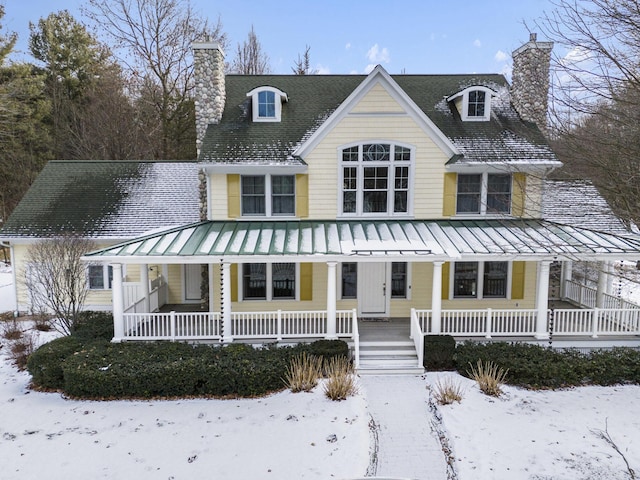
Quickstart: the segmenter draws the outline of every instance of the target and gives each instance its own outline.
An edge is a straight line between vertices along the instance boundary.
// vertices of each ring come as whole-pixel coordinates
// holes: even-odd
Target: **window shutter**
[[[524,298],[525,274],[525,266],[526,262],[522,261],[514,261],[512,264],[512,278],[511,299],[519,300]]]
[[[296,174],[296,215],[300,218],[305,218],[309,216],[309,200],[308,195],[309,191],[308,182],[308,175],[304,174]]]
[[[230,271],[231,301],[234,302],[238,302],[238,264],[230,264]]]
[[[457,181],[457,173],[445,173],[444,180],[443,210],[443,216],[447,217],[455,215],[456,211],[456,203]]]
[[[449,300],[449,289],[450,267],[450,262],[445,262],[442,266],[442,270],[441,274],[442,278],[442,294],[441,296],[442,300]]]
[[[228,214],[228,218],[237,218],[241,216],[240,203],[240,174],[227,174],[227,192]]]
[[[513,216],[520,217],[524,216],[525,209],[526,175],[525,173],[513,173],[512,188],[512,207],[511,211]]]
[[[300,301],[312,301],[313,279],[313,263],[300,263]]]

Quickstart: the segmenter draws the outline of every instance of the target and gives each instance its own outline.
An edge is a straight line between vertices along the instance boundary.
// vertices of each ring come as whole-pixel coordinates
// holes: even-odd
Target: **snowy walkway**
[[[364,376],[359,379],[361,388],[368,404],[369,413],[378,427],[377,432],[378,439],[377,468],[369,474],[380,476],[397,477],[421,480],[447,480],[447,467],[440,443],[430,427],[430,415],[428,403],[428,393],[425,380],[421,377],[405,376]]]

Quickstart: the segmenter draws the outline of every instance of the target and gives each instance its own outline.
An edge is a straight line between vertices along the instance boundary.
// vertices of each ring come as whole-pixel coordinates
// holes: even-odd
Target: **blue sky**
[[[527,41],[529,36],[525,23],[532,29],[535,20],[553,8],[549,0],[494,0],[481,2],[469,0],[413,0],[409,1],[357,0],[280,0],[276,1],[256,0],[191,0],[193,8],[214,22],[219,15],[231,42],[226,58],[231,59],[237,43],[244,40],[252,25],[270,59],[273,73],[289,73],[298,56],[309,44],[313,67],[324,73],[365,73],[378,63],[391,73],[509,73],[512,51]],[[77,19],[82,20],[79,9],[84,0],[0,0],[5,6],[4,27],[19,34],[18,50],[26,52],[29,32],[28,24],[55,11],[67,8]]]

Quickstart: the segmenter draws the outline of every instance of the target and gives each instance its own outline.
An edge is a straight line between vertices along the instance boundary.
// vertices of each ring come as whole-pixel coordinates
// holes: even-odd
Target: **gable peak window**
[[[252,118],[254,122],[281,122],[282,103],[288,101],[287,94],[274,87],[267,86],[263,86],[254,89],[247,94],[247,97],[251,98],[252,104]]]
[[[411,205],[411,171],[413,167],[413,151],[411,147],[384,142],[369,142],[343,148],[339,150],[342,184],[340,204],[341,208],[340,214],[346,216],[355,216],[359,215],[374,216],[409,215]]]
[[[489,215],[510,214],[511,210],[512,184],[512,174],[505,174],[477,173],[479,174],[457,174],[457,189],[456,214],[467,215],[485,214]]]

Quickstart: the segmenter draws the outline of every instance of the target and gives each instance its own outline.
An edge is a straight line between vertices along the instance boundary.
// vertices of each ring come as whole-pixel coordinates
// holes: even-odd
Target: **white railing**
[[[482,336],[489,338],[493,336],[519,336],[535,334],[537,313],[535,309],[492,309],[453,310],[441,310],[441,324],[440,333],[449,335]],[[431,310],[415,310],[416,320],[425,334],[433,334]]]
[[[220,314],[216,312],[171,312],[167,313],[128,313],[123,315],[125,326],[125,340],[207,340],[220,338]]]
[[[167,303],[168,289],[168,284],[160,277],[151,282],[151,289],[149,293],[149,302],[148,311],[145,303],[145,299],[142,293],[142,286],[140,283],[128,282],[124,284],[125,304],[124,313],[148,313],[158,311],[161,307]]]
[[[597,302],[597,289],[583,285],[571,280],[566,280],[565,295],[567,299],[572,301],[579,305],[591,308],[596,308]],[[603,303],[602,308],[607,309],[640,309],[640,306],[615,296],[608,293],[603,293]]]
[[[410,324],[410,338],[413,340],[417,355],[418,359],[417,364],[418,367],[422,367],[424,360],[424,336],[416,310],[413,308],[411,309]]]
[[[590,334],[594,338],[599,336],[616,335],[624,336],[629,335],[640,335],[640,310],[636,308],[630,309],[596,309],[588,310],[573,309],[567,310],[554,310],[554,317],[553,334],[570,336]]]
[[[354,346],[354,365],[355,369],[358,369],[360,365],[360,349],[359,334],[357,313],[356,309],[352,309],[352,331]]]
[[[142,287],[141,283],[137,282],[123,282],[123,292],[124,306],[126,310],[131,307],[141,300],[143,296],[142,293]]]
[[[285,311],[280,310],[269,312],[231,312],[231,334],[224,336],[233,339],[248,339],[281,340],[289,338],[325,338],[327,333],[327,311]],[[216,340],[221,338],[221,313],[197,312],[144,313],[134,313],[130,312],[123,315],[125,324],[125,340],[183,340],[192,339],[196,340],[211,339]],[[357,316],[355,310],[338,310],[336,314],[336,323],[337,335],[341,337],[352,337],[354,322]]]

